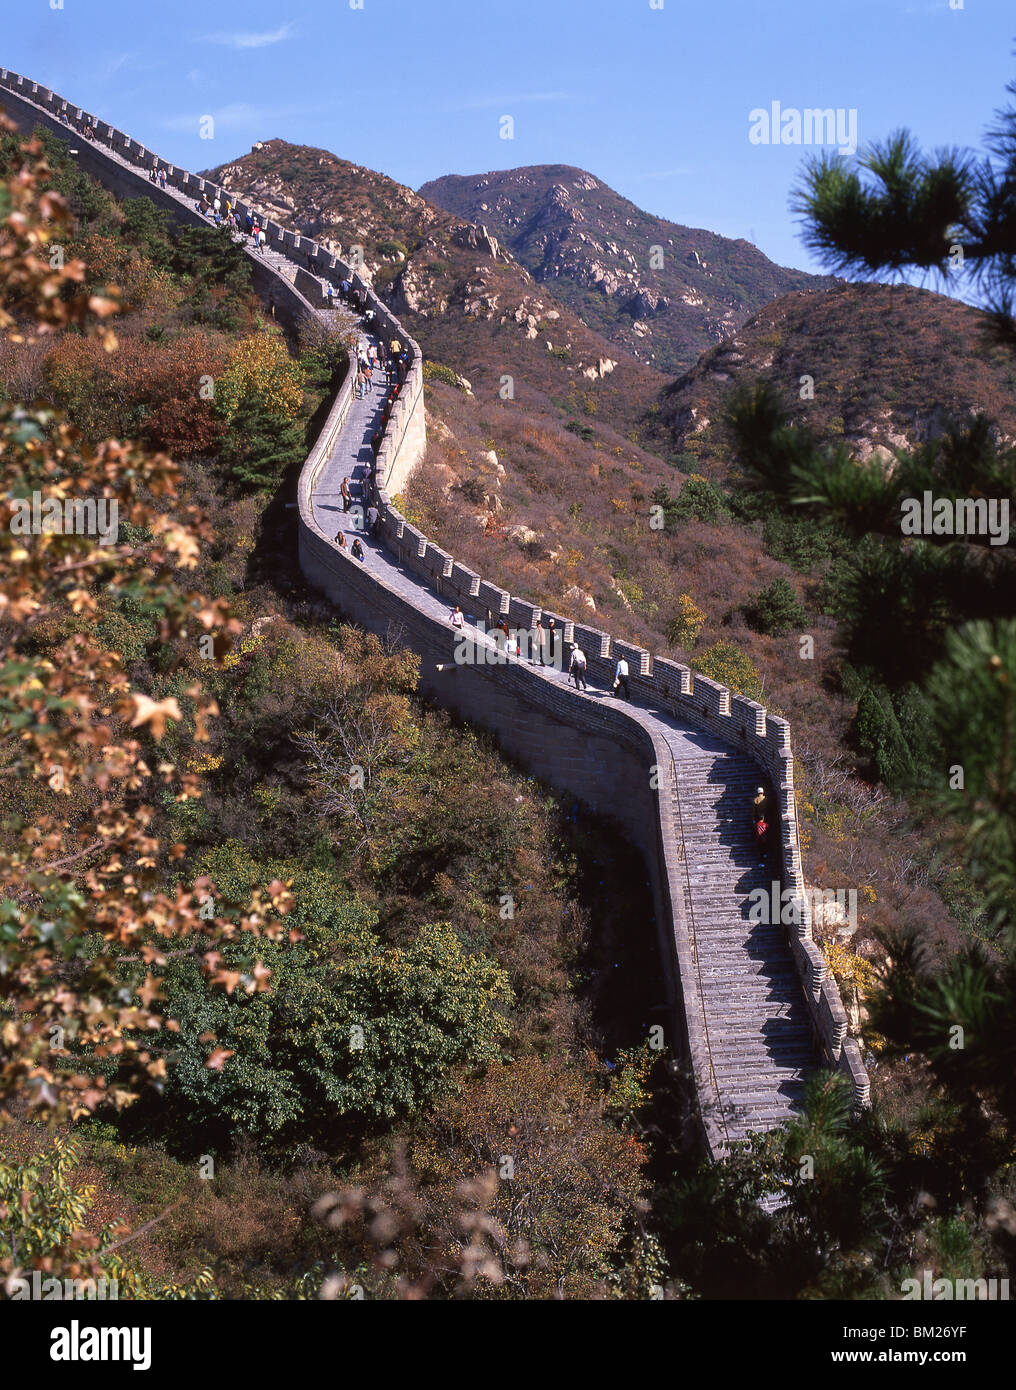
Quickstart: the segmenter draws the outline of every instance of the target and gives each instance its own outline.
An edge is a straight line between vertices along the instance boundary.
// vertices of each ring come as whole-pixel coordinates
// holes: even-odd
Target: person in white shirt
[[[462,629],[464,624],[464,616],[462,612],[461,607],[457,605],[452,611],[450,615],[450,620],[453,626],[458,629]]]
[[[576,689],[586,690],[586,675],[587,663],[585,655],[577,644],[572,644],[569,667],[569,674],[574,680]]]
[[[630,700],[629,679],[629,670],[627,661],[622,656],[617,663],[613,685],[613,694],[618,694],[619,690],[623,689],[625,699]]]

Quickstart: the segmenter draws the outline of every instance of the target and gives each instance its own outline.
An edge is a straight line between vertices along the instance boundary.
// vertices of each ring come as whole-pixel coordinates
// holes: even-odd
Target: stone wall
[[[681,908],[680,871],[674,848],[679,838],[667,798],[652,790],[649,770],[660,768],[662,789],[676,781],[668,746],[654,727],[658,721],[636,706],[592,705],[522,665],[489,667],[456,665],[452,631],[379,574],[351,562],[315,524],[311,501],[317,476],[346,417],[353,390],[348,374],[299,478],[300,561],[304,574],[345,613],[368,630],[384,633],[394,627],[420,656],[422,693],[494,732],[505,749],[539,776],[618,821],[647,859],[660,934],[665,1000],[679,1026],[701,1100],[706,1141],[714,1155],[722,1150],[719,1128],[710,1117],[710,1070],[688,931]],[[797,899],[799,925],[789,937],[825,1061],[850,1075],[857,1105],[868,1103],[868,1081],[855,1039],[848,1037],[845,1010],[813,936],[800,852],[789,724],[752,702],[683,666],[554,613],[565,642],[577,640],[586,652],[592,678],[609,681],[618,655],[628,657],[633,693],[743,750],[765,771],[778,805],[781,878]],[[542,617],[538,607],[482,579],[412,527],[391,502],[423,458],[426,444],[421,349],[357,271],[311,240],[269,221],[264,223],[270,249],[284,252],[298,267],[296,287],[254,255],[255,290],[291,325],[318,311],[321,301],[320,279],[347,280],[365,292],[381,333],[407,345],[409,368],[379,451],[375,488],[381,543],[449,605],[460,603],[466,614],[493,623],[506,614],[514,626],[531,630]],[[164,160],[120,132],[16,74],[0,68],[0,102],[24,130],[41,123],[67,139],[75,138],[59,117],[91,122],[101,143],[75,140],[80,165],[119,196],[148,196],[174,216],[207,225],[205,218],[106,155],[106,148],[140,168],[165,167],[170,185],[195,200],[214,187]],[[233,199],[241,217],[248,209],[243,199]]]

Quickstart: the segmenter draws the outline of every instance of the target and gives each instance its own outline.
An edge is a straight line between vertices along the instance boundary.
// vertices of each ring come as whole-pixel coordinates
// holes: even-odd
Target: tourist
[[[160,167],[158,174],[158,179],[160,187],[164,192],[167,184],[167,173],[164,167]]]
[[[450,621],[454,627],[461,630],[464,625],[464,616],[460,606],[457,604],[450,614]]]
[[[362,368],[359,368],[356,374],[355,381],[355,395],[357,399],[361,399],[364,395],[366,380],[363,373]]]
[[[157,179],[157,175],[156,170],[154,165],[149,169],[148,176],[148,180],[153,183],[155,183]]]
[[[376,461],[383,441],[382,431],[375,431],[371,439],[371,447],[373,456]]]
[[[764,787],[758,785],[753,802],[753,819],[756,824],[768,820],[768,799],[766,795]]]
[[[396,359],[398,359],[402,351],[402,346],[400,342],[397,338],[393,338],[390,343],[390,349],[392,356]]]
[[[340,489],[340,494],[342,499],[344,512],[348,512],[351,504],[351,496],[348,477],[343,477]]]
[[[363,548],[359,536],[354,539],[351,549],[351,555],[363,563],[365,557]]]
[[[625,658],[621,657],[617,662],[612,691],[617,696],[619,689],[623,689],[625,699],[630,701],[629,678],[629,671],[628,664]]]
[[[554,666],[556,662],[556,647],[558,636],[554,618],[549,618],[546,627],[540,626],[538,632],[538,642],[532,658],[542,665]]]
[[[345,535],[342,531],[336,532],[335,541],[339,549],[346,549],[346,542]]]
[[[586,690],[586,675],[587,663],[585,655],[578,645],[573,643],[570,650],[569,674],[574,681],[576,689]]]
[[[367,531],[368,535],[372,540],[376,538],[376,534],[379,520],[379,512],[377,507],[372,504],[367,511]]]

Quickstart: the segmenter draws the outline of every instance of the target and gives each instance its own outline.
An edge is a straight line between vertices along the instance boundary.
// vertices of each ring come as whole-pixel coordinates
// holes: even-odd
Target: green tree
[[[243,401],[233,415],[219,451],[229,477],[244,490],[271,491],[277,486],[288,468],[303,460],[306,454],[304,426],[299,421],[268,410],[256,400]]]
[[[744,695],[753,700],[761,700],[762,683],[760,674],[747,654],[731,643],[720,641],[707,648],[695,660],[695,668],[703,675],[729,688],[732,692]]]
[[[745,614],[749,623],[756,631],[773,636],[782,635],[791,630],[803,628],[807,622],[807,614],[791,584],[784,577],[779,577],[769,586],[761,590],[745,608]]]
[[[385,947],[376,933],[377,914],[325,872],[275,865],[292,876],[294,907],[287,924],[292,941],[253,942],[240,936],[221,951],[226,988],[209,991],[192,952],[173,953],[166,979],[166,1005],[180,1024],[165,1096],[167,1111],[139,1107],[127,1126],[187,1146],[223,1146],[242,1131],[268,1146],[331,1137],[367,1122],[385,1122],[416,1112],[446,1088],[452,1067],[497,1056],[512,995],[505,972],[485,957],[468,954],[447,924],[425,925],[405,947]],[[205,861],[219,891],[242,899],[249,879],[263,872],[240,847],[230,845]],[[271,988],[256,988],[266,978]]]

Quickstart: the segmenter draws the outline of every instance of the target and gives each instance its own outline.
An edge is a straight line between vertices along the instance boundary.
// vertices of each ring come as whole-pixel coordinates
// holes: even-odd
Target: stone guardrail
[[[813,933],[800,849],[789,722],[687,667],[511,595],[452,558],[410,524],[391,502],[422,458],[426,444],[421,350],[357,269],[307,237],[262,218],[269,248],[280,251],[301,269],[336,284],[344,278],[365,295],[380,331],[404,343],[410,360],[378,453],[373,495],[380,514],[378,539],[400,562],[444,600],[460,604],[467,615],[493,623],[505,616],[518,627],[534,630],[543,616],[554,617],[566,643],[576,640],[587,654],[590,676],[610,684],[618,656],[628,658],[633,695],[744,750],[766,773],[779,811],[779,855],[782,884],[793,899],[795,924],[787,933],[824,1061],[850,1076],[857,1107],[868,1104],[869,1083],[856,1040],[848,1035],[846,1012]],[[449,658],[449,636],[378,575],[350,563],[314,521],[312,503],[315,481],[341,430],[352,400],[352,374],[348,372],[299,478],[300,560],[306,574],[344,607],[356,604],[358,619],[393,621],[416,638],[417,648]],[[583,701],[519,665],[497,670],[500,692],[548,712],[563,748],[574,730],[581,738],[555,778],[597,805],[596,783],[586,765],[592,747],[597,777],[602,782],[604,734],[613,744],[637,748],[638,775],[645,781],[646,762],[664,768],[670,752],[636,707],[596,708],[595,721]],[[137,170],[164,167],[169,185],[191,200],[225,189],[180,169],[115,128],[28,79],[0,67],[0,84],[22,104],[20,126],[41,123],[67,139],[75,133],[60,119],[91,126],[97,137],[78,150],[82,166],[97,165],[106,145],[119,162],[95,175],[121,193],[123,161],[136,168],[128,177],[144,181],[129,191],[165,203],[171,199]],[[665,944],[683,1001],[686,1038],[701,1099],[709,1095],[707,1046],[697,1026],[689,943],[677,900],[676,829],[662,797],[653,794],[649,805],[629,777],[630,805],[651,818],[654,832],[633,812],[625,826],[647,854],[658,912],[674,929]],[[255,257],[255,287],[293,322],[314,314],[316,306],[284,277]],[[506,747],[529,761],[540,760],[539,738],[533,746],[514,709],[494,698],[474,713],[504,734]],[[704,1129],[714,1156],[724,1148],[717,1125],[704,1114]],[[428,672],[421,683],[426,692],[447,701],[447,689]],[[239,216],[257,209],[230,193]],[[473,718],[472,693],[462,712]],[[617,815],[616,797],[605,808]],[[206,220],[194,211],[191,218],[207,226]]]

